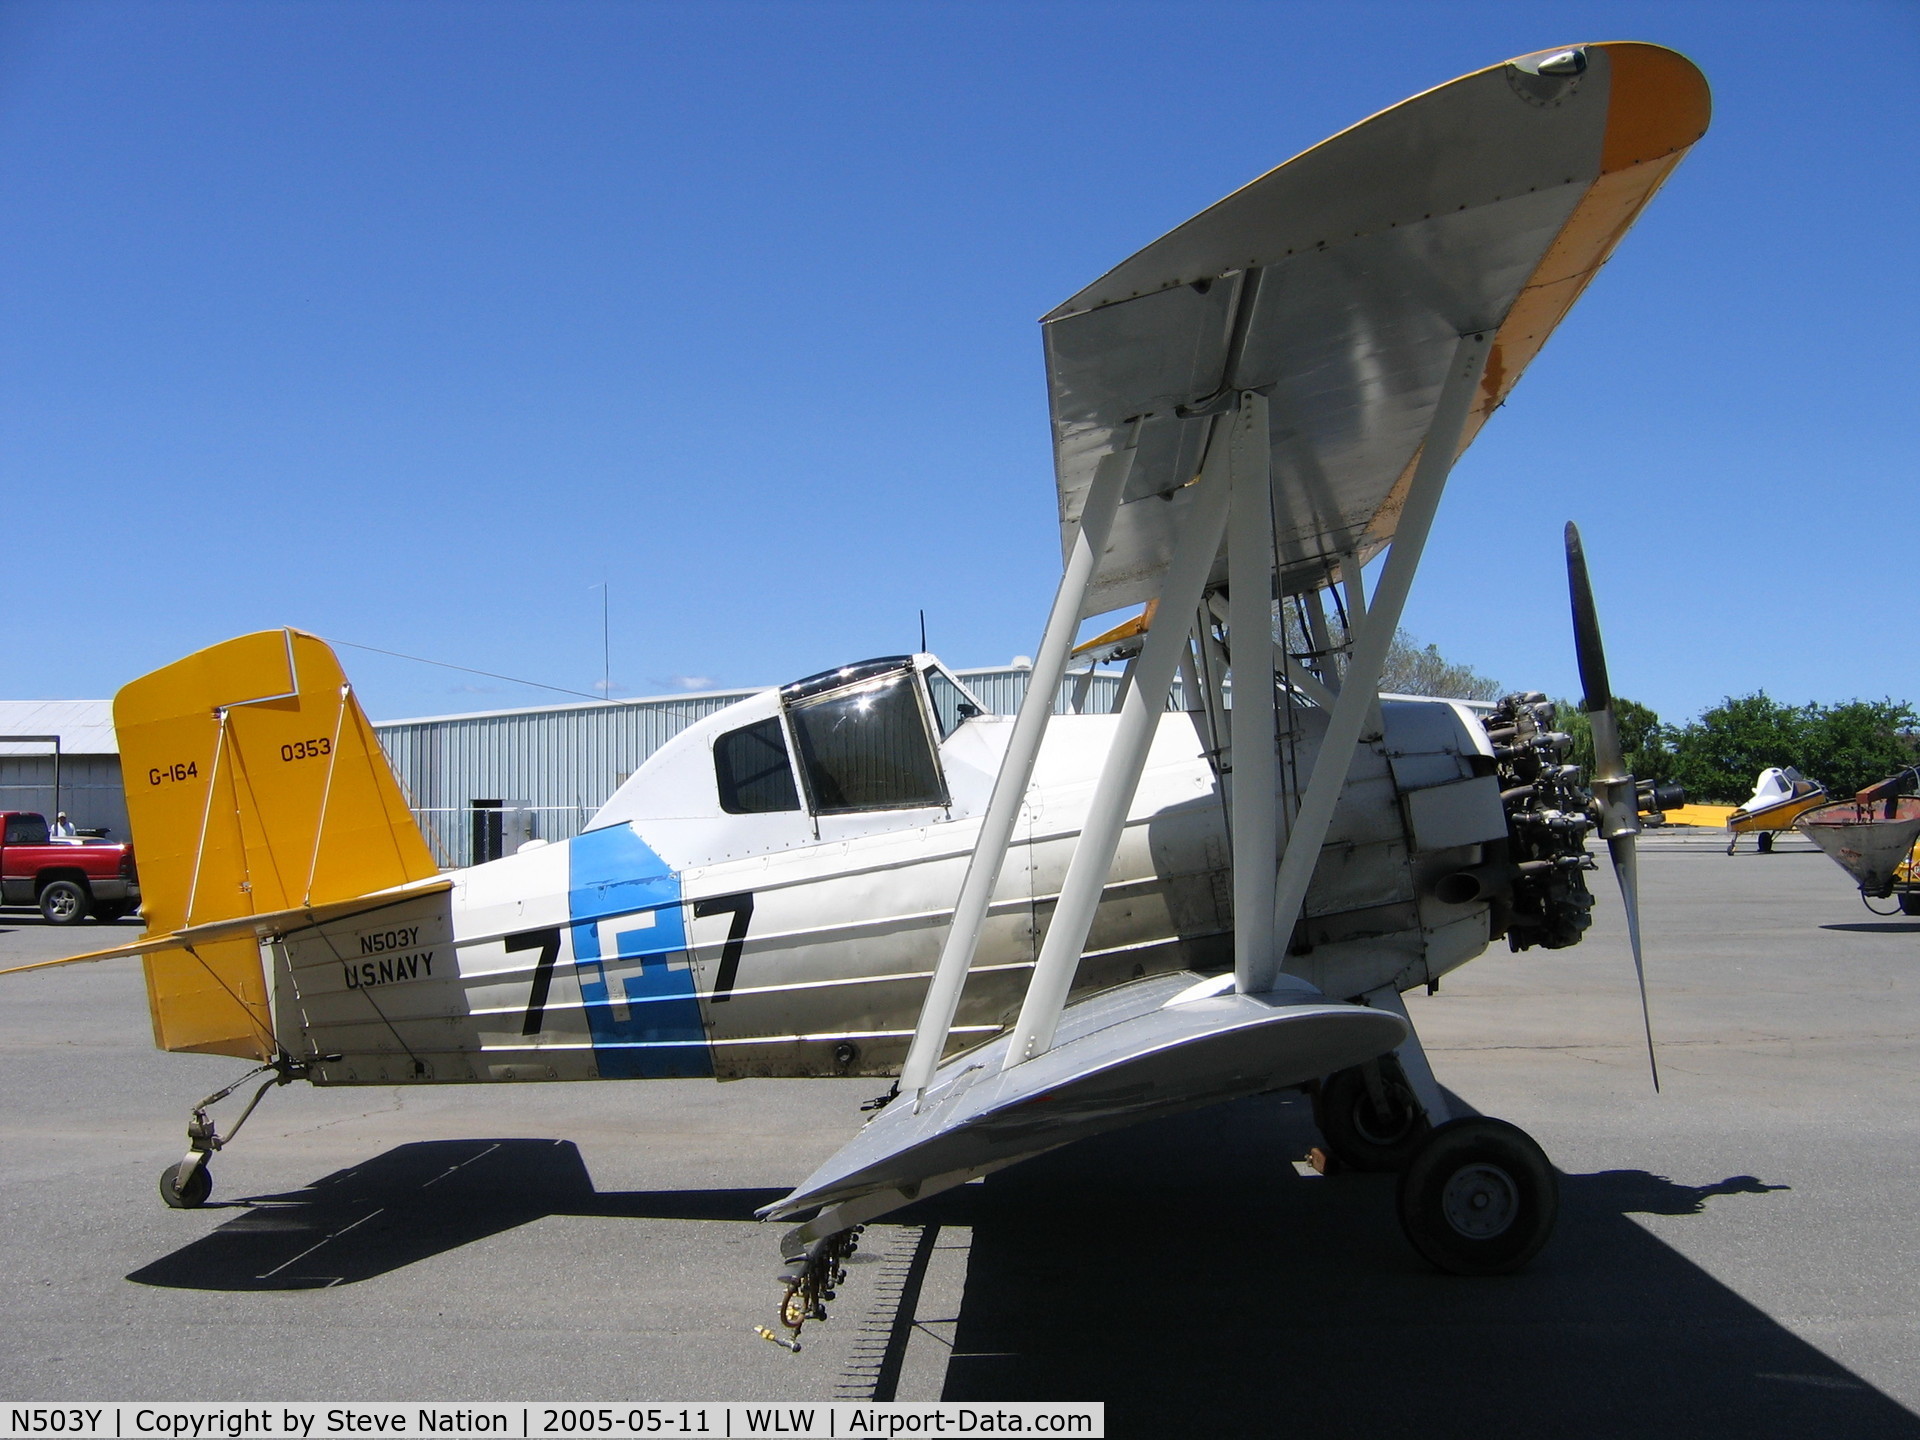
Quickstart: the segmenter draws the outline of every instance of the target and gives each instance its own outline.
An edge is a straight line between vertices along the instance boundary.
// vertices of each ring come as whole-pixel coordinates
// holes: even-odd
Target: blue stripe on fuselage
[[[679,879],[628,823],[576,836],[569,844],[569,903],[575,966],[600,1074],[603,1078],[650,1078],[712,1075],[714,1070],[688,950]],[[610,983],[604,962],[618,957],[640,959],[637,973],[629,962]],[[611,953],[602,954],[603,932],[612,944]]]

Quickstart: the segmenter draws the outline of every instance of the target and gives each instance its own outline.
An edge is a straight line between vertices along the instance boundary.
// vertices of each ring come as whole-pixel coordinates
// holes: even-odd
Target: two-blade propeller
[[[1641,1002],[1650,1068],[1655,1091],[1660,1089],[1645,978],[1639,919],[1636,837],[1639,832],[1637,791],[1634,779],[1626,770],[1591,584],[1577,527],[1569,521],[1564,529],[1576,653],[1583,693],[1582,707],[1591,725],[1595,764],[1590,786],[1599,812],[1599,832],[1607,842],[1623,900]]]

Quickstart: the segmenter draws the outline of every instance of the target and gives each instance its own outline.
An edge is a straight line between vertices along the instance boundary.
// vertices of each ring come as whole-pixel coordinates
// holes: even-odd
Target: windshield
[[[790,704],[789,715],[812,808],[816,813],[947,805],[947,797],[914,683],[916,674],[910,668]]]

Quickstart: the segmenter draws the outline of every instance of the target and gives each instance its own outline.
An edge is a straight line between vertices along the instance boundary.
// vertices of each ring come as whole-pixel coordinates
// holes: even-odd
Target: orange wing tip
[[[1601,174],[1607,174],[1668,157],[1691,146],[1707,131],[1711,116],[1711,92],[1703,73],[1686,56],[1665,47],[1639,42],[1607,42],[1592,47],[1606,54],[1611,74],[1608,116],[1603,142]]]

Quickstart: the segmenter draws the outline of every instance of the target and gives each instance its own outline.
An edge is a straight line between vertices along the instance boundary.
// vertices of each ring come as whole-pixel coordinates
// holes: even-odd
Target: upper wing
[[[1203,452],[1210,413],[1241,389],[1270,395],[1276,530],[1283,594],[1321,585],[1340,554],[1372,555],[1392,538],[1402,497],[1459,335],[1493,330],[1495,338],[1461,445],[1469,444],[1652,195],[1708,124],[1709,94],[1702,74],[1677,52],[1642,43],[1606,43],[1538,53],[1466,76],[1387,109],[1280,166],[1153,243],[1043,318],[1064,544],[1068,544],[1097,461],[1140,427],[1128,489],[1081,613],[1095,614],[1153,597]]]

